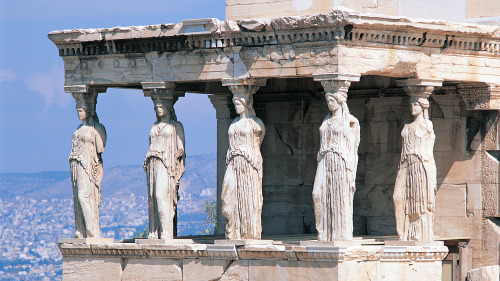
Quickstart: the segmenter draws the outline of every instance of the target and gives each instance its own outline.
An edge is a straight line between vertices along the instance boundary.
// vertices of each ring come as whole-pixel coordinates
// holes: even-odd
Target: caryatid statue
[[[72,137],[72,149],[69,158],[71,181],[73,189],[75,224],[75,238],[100,238],[99,217],[99,207],[101,200],[101,184],[103,176],[103,168],[101,154],[104,150],[106,142],[106,132],[104,126],[100,124],[95,109],[97,97],[97,92],[90,93],[74,93],[73,96],[75,98],[78,117],[82,122],[77,128]]]
[[[401,133],[402,141],[402,148],[400,161],[396,179],[393,197],[397,232],[400,240],[413,241],[433,241],[433,226],[435,207],[435,197],[437,190],[436,167],[433,154],[433,149],[435,141],[435,136],[432,123],[429,119],[429,103],[428,99],[435,85],[441,85],[441,82],[431,81],[424,82],[411,80],[399,81],[410,96],[411,113],[414,119],[405,124]]]
[[[185,170],[185,141],[183,125],[177,119],[174,108],[174,104],[177,98],[173,96],[173,87],[167,90],[163,89],[151,90],[151,97],[153,101],[157,119],[150,130],[149,139],[149,148],[144,163],[144,169],[147,175],[148,200],[149,220],[149,239],[173,239],[174,235],[174,220],[178,199],[178,192],[180,180]]]
[[[358,120],[350,113],[346,102],[348,89],[352,81],[359,81],[359,75],[324,74],[314,76],[315,80],[321,82],[325,90],[325,97],[330,112],[326,117],[320,127],[320,148],[317,156],[318,164],[313,189],[313,197],[316,225],[319,241],[351,240],[353,235],[353,198],[355,191],[355,180],[358,161],[358,148],[360,140],[360,128]]]
[[[262,188],[262,168],[263,164],[260,147],[265,135],[265,127],[261,119],[257,118],[253,106],[253,95],[260,86],[256,84],[249,84],[254,80],[223,81],[223,85],[229,86],[233,94],[233,101],[236,112],[239,116],[234,119],[228,130],[229,144],[226,159],[227,166],[223,182],[221,195],[222,205],[222,213],[226,220],[226,238],[231,240],[246,239],[260,239],[262,230],[261,217],[263,203]]]

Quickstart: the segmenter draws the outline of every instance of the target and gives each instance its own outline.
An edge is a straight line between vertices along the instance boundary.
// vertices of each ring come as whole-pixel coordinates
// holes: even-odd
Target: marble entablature
[[[172,24],[135,27],[123,27],[100,29],[53,31],[48,36],[56,44],[65,63],[65,73],[66,85],[94,85],[139,87],[142,82],[155,81],[167,81],[181,83],[203,81],[219,81],[224,78],[246,77],[259,78],[309,77],[315,74],[335,72],[408,78],[435,78],[447,81],[460,81],[490,83],[498,83],[500,42],[500,32],[497,27],[426,20],[417,20],[400,17],[361,14],[345,9],[337,9],[330,13],[310,16],[232,21],[221,21],[209,19]]]

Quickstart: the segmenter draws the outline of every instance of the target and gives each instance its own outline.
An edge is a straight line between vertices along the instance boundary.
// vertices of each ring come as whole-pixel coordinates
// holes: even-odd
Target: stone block
[[[265,137],[261,146],[261,151],[262,155],[268,155],[287,154],[292,154],[292,149],[283,142],[279,133],[274,125],[275,124],[266,124],[266,133]],[[227,136],[227,131],[226,134]]]
[[[397,234],[396,231],[396,225],[394,216],[369,216],[371,217],[367,217],[367,234],[370,235],[393,235]]]
[[[464,184],[459,184],[455,185],[449,184],[442,184],[439,188],[436,195],[435,217],[460,217],[464,218],[467,216],[466,211],[467,206],[466,205],[467,200],[466,196],[467,190],[467,186]]]
[[[186,281],[211,280],[248,280],[248,261],[240,260],[217,260],[195,259],[183,259],[183,280]]]
[[[480,216],[480,212],[482,207],[481,202],[482,197],[481,192],[481,184],[467,184],[467,209],[468,215],[479,216]]]
[[[308,106],[304,115],[304,122],[309,124],[314,123],[321,124],[324,119],[328,114],[329,113],[327,105],[323,95],[321,95],[321,98],[317,100],[311,100]],[[318,131],[319,129],[319,124],[318,126]]]
[[[437,170],[437,181],[438,185],[448,183],[452,184],[459,183],[481,183],[481,167],[480,169],[481,158],[480,153],[475,153],[471,155],[457,154],[446,152],[436,152],[435,150],[434,154]]]
[[[302,155],[263,155],[263,185],[300,185],[303,183],[302,178],[303,163],[302,165],[303,158]]]
[[[263,192],[264,202],[262,214],[262,221],[263,233],[268,234],[287,234],[310,233],[315,231],[314,213],[312,197],[312,185],[297,185],[295,186],[263,186]]]
[[[498,265],[494,265],[490,266],[486,266],[470,270],[467,274],[467,280],[470,281],[496,281],[500,279],[500,266]]]
[[[498,201],[500,198],[498,198],[499,196],[499,184],[482,184],[482,215],[485,217],[495,217],[500,215],[499,205],[500,205]]]
[[[274,140],[282,143],[289,148],[289,154],[306,154],[317,153],[319,146],[319,132],[314,125],[310,124],[284,123],[274,123],[274,128],[276,131],[276,135],[278,138]]]
[[[361,262],[355,261],[345,261],[340,264],[338,271],[338,280],[344,280],[343,276],[348,276],[348,280],[378,280],[378,269],[377,262],[370,261],[366,261]]]
[[[262,280],[293,281],[312,280],[310,281],[331,280],[341,280],[337,278],[337,262],[303,261],[286,261],[264,260],[249,260],[249,280],[261,281]]]
[[[432,119],[436,139],[434,148],[434,152],[454,152],[456,151],[461,152],[465,152],[465,138],[462,136],[465,136],[465,119]]]
[[[122,280],[183,280],[182,265],[182,260],[176,259],[124,259],[124,267],[121,279]]]
[[[435,217],[434,224],[434,236],[445,238],[458,237],[470,237],[475,235],[474,233],[479,230],[472,228],[470,229],[465,228],[462,226],[470,224],[468,219],[464,217]]]
[[[63,279],[71,281],[74,280],[100,280],[104,281],[115,280],[120,280],[122,271],[121,258],[98,258],[76,257],[64,257],[63,268]]]
[[[382,262],[378,263],[377,270],[378,280],[398,280],[415,281],[420,280],[437,281],[441,281],[442,273],[442,262],[440,261],[424,262],[416,263],[412,261],[401,261],[397,262]]]
[[[317,153],[313,154],[304,155],[303,157],[304,161],[303,163],[302,178],[304,185],[311,185],[311,187],[314,183],[316,173],[317,165]]]
[[[354,195],[354,213],[357,215],[374,217],[372,216],[394,216],[394,211],[393,202],[392,198],[394,189],[394,184],[388,184],[386,185],[358,185],[356,192]]]
[[[395,152],[393,153],[387,153],[367,152],[366,154],[365,163],[366,167],[365,174],[365,183],[370,185],[381,184],[394,184],[395,182],[398,166],[400,159],[400,153]]]

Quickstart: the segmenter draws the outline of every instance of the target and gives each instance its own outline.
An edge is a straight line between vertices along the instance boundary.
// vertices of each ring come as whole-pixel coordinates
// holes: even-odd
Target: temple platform
[[[371,236],[355,237],[352,243],[331,243],[315,241],[317,235],[282,235],[280,236],[262,236],[263,243],[253,240],[249,243],[240,240],[236,243],[221,243],[222,236],[200,236],[178,237],[179,242],[166,244],[164,240],[153,243],[138,242],[132,239],[113,243],[69,243],[71,239],[61,241],[58,246],[63,256],[63,280],[95,280],[96,276],[101,280],[282,280],[442,280],[442,262],[448,253],[448,249],[441,240],[428,243],[398,243],[391,245],[385,241],[395,241],[396,236]]]

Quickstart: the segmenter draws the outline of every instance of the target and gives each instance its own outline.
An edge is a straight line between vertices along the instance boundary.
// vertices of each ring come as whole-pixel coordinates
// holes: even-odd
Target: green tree
[[[138,231],[135,236],[135,238],[148,238],[149,233],[147,225],[142,231]]]
[[[205,214],[206,216],[204,220],[205,227],[199,232],[199,234],[204,235],[211,235],[215,233],[216,219],[216,213],[217,207],[216,200],[211,200],[213,201],[206,200],[205,205]]]

